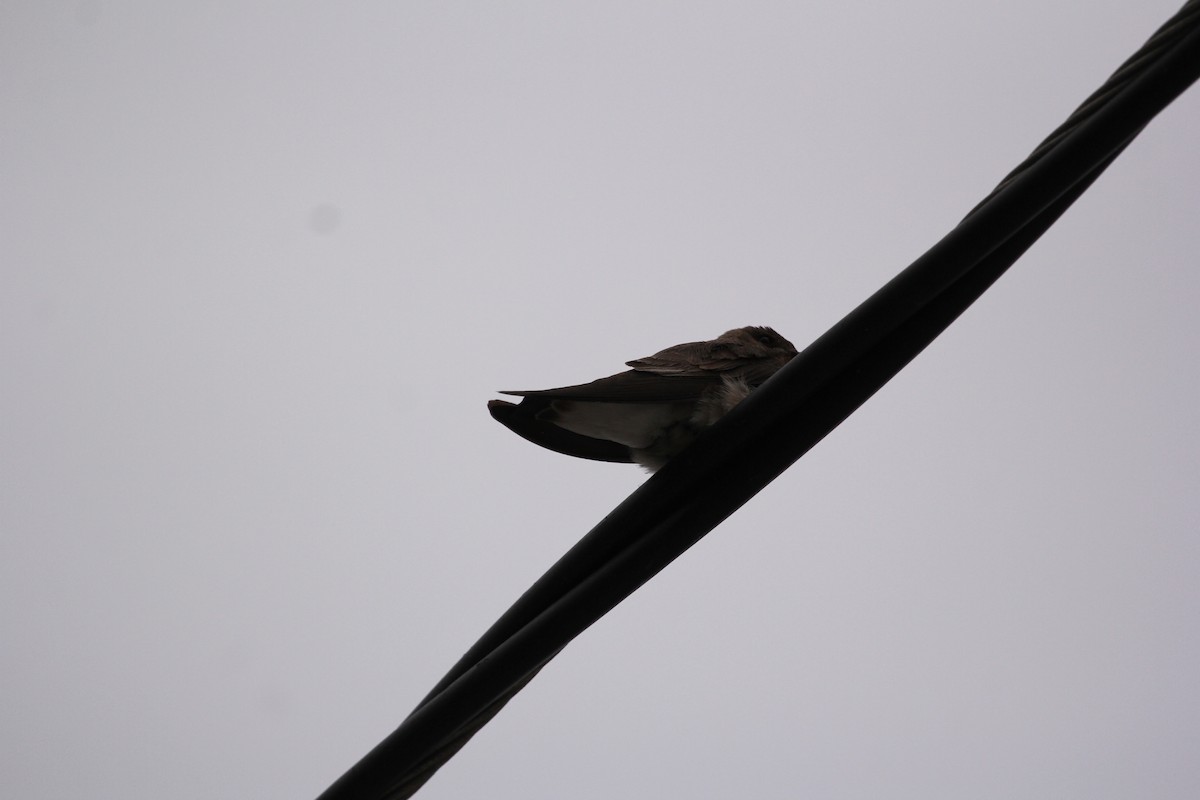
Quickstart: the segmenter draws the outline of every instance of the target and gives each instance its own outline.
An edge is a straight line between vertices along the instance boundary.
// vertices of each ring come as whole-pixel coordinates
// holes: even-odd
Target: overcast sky
[[[518,594],[646,477],[637,467],[574,460],[533,446],[492,421],[484,408],[497,389],[558,387],[617,372],[630,359],[747,324],[770,324],[802,348],[932,244],[1180,6],[1178,0],[919,0],[894,4],[762,2],[9,2],[0,8],[0,795],[13,798],[313,798],[385,736]],[[1200,357],[1200,97],[1194,89],[1159,117],[1043,240],[909,368],[760,496],[576,641],[420,792],[436,798],[1194,798],[1200,790]]]

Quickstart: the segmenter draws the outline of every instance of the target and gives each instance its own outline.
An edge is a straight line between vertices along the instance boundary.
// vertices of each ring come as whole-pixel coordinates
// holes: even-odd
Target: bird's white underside
[[[571,432],[592,438],[616,442],[629,447],[632,459],[650,471],[655,471],[694,440],[703,429],[710,426],[747,396],[751,390],[743,379],[726,376],[721,383],[704,393],[695,400],[669,403],[621,403],[567,400],[554,400],[549,421]]]
[[[659,436],[663,430],[691,418],[695,404],[690,402],[642,404],[638,403],[620,403],[556,401],[554,407],[556,413],[554,421],[558,426],[575,433],[593,438],[617,442],[631,448],[640,449],[649,447]]]

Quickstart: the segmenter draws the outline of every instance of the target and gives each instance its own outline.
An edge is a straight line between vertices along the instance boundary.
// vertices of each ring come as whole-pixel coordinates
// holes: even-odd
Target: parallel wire
[[[574,637],[658,572],[753,496],[848,416],[922,350],[996,280],[1072,204],[1154,116],[1200,76],[1200,0],[1191,0],[1015,169],[938,244],[830,330],[616,508],[526,592],[432,690],[400,727],[322,794],[321,800],[408,798]]]

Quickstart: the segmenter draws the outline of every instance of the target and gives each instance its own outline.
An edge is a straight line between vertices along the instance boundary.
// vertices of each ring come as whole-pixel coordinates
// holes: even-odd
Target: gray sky
[[[569,546],[645,478],[638,468],[568,459],[528,444],[490,420],[484,405],[497,389],[569,385],[621,370],[625,360],[746,324],[771,324],[801,348],[934,242],[1180,5],[1159,0],[858,3],[14,3],[0,7],[0,421],[0,744],[2,797],[299,798],[315,796],[388,733],[485,628]],[[1200,426],[1196,425],[1200,97],[1193,90],[1170,108],[1007,276],[891,385],[744,509],[573,644],[422,790],[422,798],[575,798],[1195,798],[1200,781]]]

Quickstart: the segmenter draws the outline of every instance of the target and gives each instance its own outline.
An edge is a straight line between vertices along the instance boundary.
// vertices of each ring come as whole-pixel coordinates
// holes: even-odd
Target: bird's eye
[[[773,338],[768,334],[762,333],[764,334],[758,334],[756,337],[759,342],[765,345],[772,345],[774,342]]]

